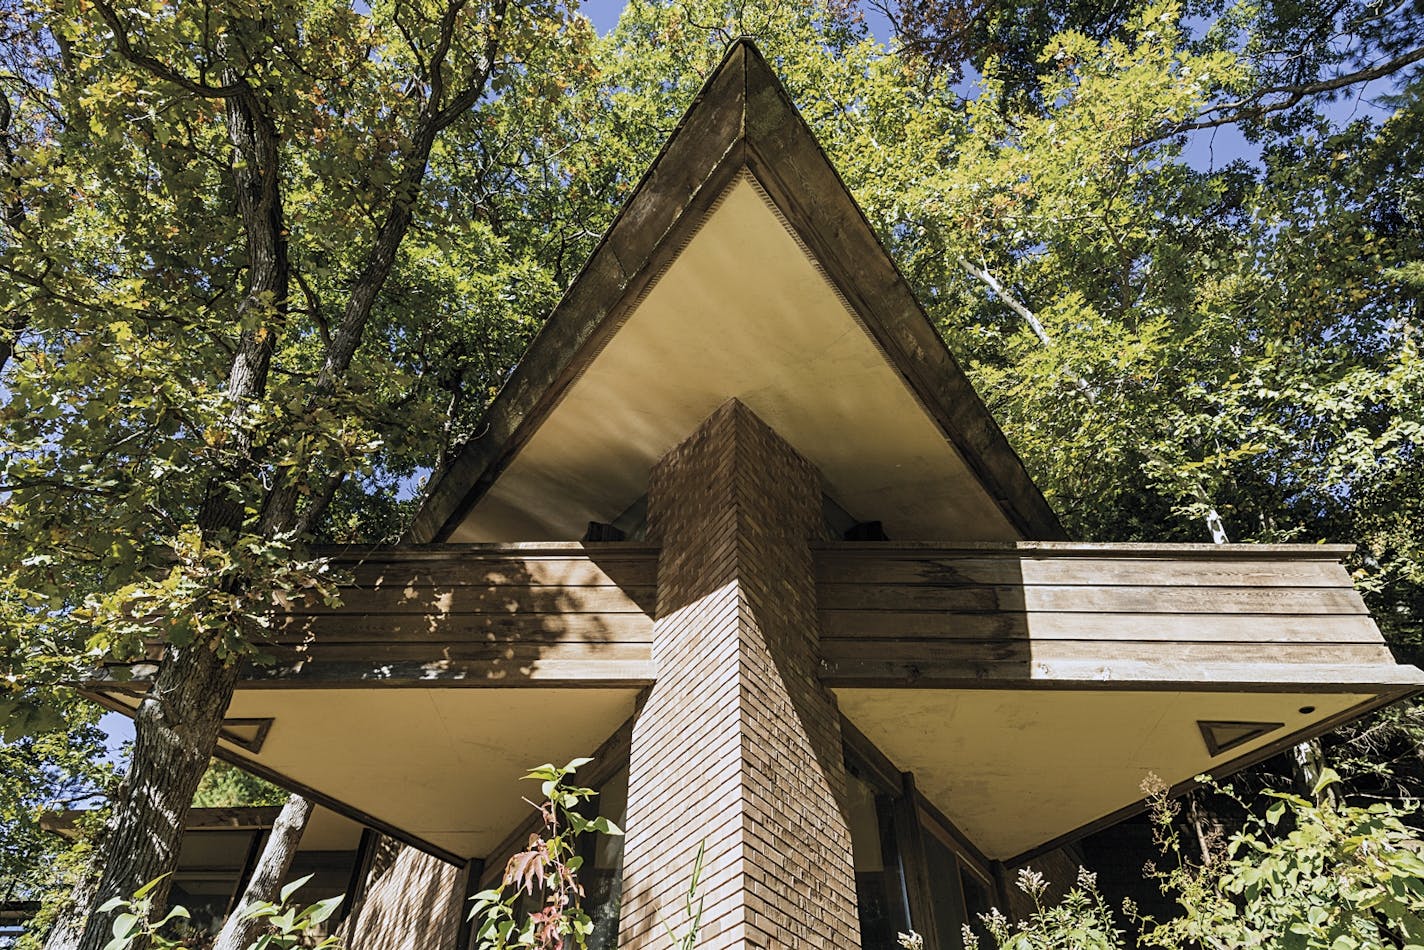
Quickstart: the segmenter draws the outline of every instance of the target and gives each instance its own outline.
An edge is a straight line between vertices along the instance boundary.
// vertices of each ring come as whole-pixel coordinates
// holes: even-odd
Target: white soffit
[[[301,836],[299,850],[304,851],[350,851],[358,848],[363,827],[355,821],[321,806],[313,807],[308,823]]]
[[[1017,533],[751,177],[746,173],[734,181],[700,228],[453,534],[451,541],[577,540],[589,520],[611,522],[646,491],[649,468],[729,398],[738,398],[820,469],[827,493],[857,520],[881,520],[895,539],[1017,540]]]
[[[322,689],[238,690],[230,707],[229,716],[271,716],[275,720],[260,754],[250,757],[278,773],[456,855],[484,857],[532,812],[522,797],[537,796],[538,788],[519,779],[530,768],[549,760],[561,765],[573,757],[590,755],[632,716],[637,689]]]
[[[1142,782],[1153,774],[1170,786],[1218,768],[1372,698],[1371,694],[1091,690],[937,690],[836,688],[842,713],[899,768],[914,772],[917,789],[948,817],[990,858],[1008,860],[1142,800]],[[1214,757],[1209,755],[1197,721],[1282,723],[1282,727]]]

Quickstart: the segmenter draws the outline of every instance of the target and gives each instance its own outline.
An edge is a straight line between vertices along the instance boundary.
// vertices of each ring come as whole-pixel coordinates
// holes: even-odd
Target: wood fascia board
[[[732,179],[749,169],[805,246],[813,252],[891,364],[1011,524],[1027,538],[1064,539],[1061,524],[948,349],[778,79],[753,43],[745,38],[735,41],[701,90],[486,414],[482,436],[469,442],[433,486],[403,541],[422,545],[445,540],[483,496],[648,289],[690,239]]]
[[[1338,562],[1356,550],[1353,544],[1280,544],[1036,541],[980,542],[900,541],[877,542],[842,541],[812,541],[811,546],[817,556],[864,555],[885,559],[942,556],[1026,558],[1032,557],[1151,558],[1194,560],[1250,559],[1315,560]]]
[[[1214,779],[1221,779],[1258,764],[1302,742],[1316,738],[1341,725],[1383,708],[1415,694],[1417,690],[1396,690],[1376,696],[1302,729],[1274,741],[1256,750],[1211,769],[1209,773]],[[1146,799],[1142,799],[1001,862],[1008,867],[1018,867],[1044,854],[1072,844],[1082,838],[1146,811],[1148,806]],[[1166,793],[1174,799],[1201,786],[1193,778],[1172,786]]]
[[[736,42],[706,82],[630,196],[486,413],[482,435],[466,444],[429,493],[403,540],[417,544],[444,541],[484,493],[626,316],[636,302],[700,225],[703,212],[718,199],[723,189],[744,166],[745,68],[750,43]]]
[[[463,866],[468,859],[455,854],[327,794],[295,780],[251,758],[228,749],[220,744],[214,747],[213,756],[268,781],[289,792],[299,794],[316,804],[455,866]],[[135,712],[134,708],[113,698],[101,690],[90,688],[79,690],[80,695],[112,711],[132,717]]]
[[[1221,679],[1203,678],[1217,671],[1209,667],[1201,667],[1203,676],[1189,681],[1156,677],[1100,679],[1087,674],[1078,679],[1061,676],[1047,678],[980,676],[960,665],[915,663],[915,669],[887,670],[884,664],[835,662],[834,668],[823,667],[818,680],[829,689],[879,689],[1152,692],[1273,693],[1336,695],[1345,694],[1388,693],[1406,696],[1424,692],[1424,671],[1408,666],[1382,667],[1303,667],[1281,663],[1278,668],[1236,664],[1223,667]],[[1400,670],[1396,677],[1382,676],[1382,669]],[[1261,677],[1248,680],[1240,677],[1247,673]],[[1105,642],[1105,655],[1110,654],[1110,642]]]
[[[516,668],[512,673],[503,656],[493,660],[469,660],[391,661],[321,660],[319,647],[312,647],[312,661],[264,666],[247,665],[239,677],[238,688],[245,690],[290,689],[527,688],[560,689],[638,688],[652,685],[657,676],[654,660],[602,660],[582,658],[575,660],[553,661],[559,671],[524,675]],[[159,670],[159,661],[144,661],[129,665],[116,665],[96,670],[88,679],[68,684],[84,691],[104,689],[139,694],[146,691]],[[114,672],[124,668],[125,674]]]
[[[184,824],[187,831],[261,831],[271,827],[280,811],[280,806],[232,806],[228,807],[192,807]],[[43,830],[68,838],[73,838],[77,834],[76,821],[83,812],[79,810],[67,809],[62,811],[45,813],[40,818],[40,825]]]
[[[758,53],[747,57],[747,132],[749,168],[803,244],[808,248],[891,364],[1011,524],[1026,538],[1048,540],[1067,538],[1062,525],[933,324],[815,136],[764,58]]]
[[[657,544],[637,542],[538,541],[534,542],[471,542],[423,544],[403,544],[388,546],[320,545],[310,549],[314,557],[327,558],[338,568],[368,563],[390,563],[443,561],[463,565],[482,558],[537,557],[587,557],[594,560],[617,559],[656,558],[660,550]]]

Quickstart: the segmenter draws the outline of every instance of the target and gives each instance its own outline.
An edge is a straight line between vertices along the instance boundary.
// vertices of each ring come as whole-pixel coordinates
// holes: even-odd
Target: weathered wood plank
[[[1109,668],[1122,663],[1145,663],[1180,666],[1184,681],[1194,681],[1201,666],[1226,662],[1236,665],[1267,664],[1341,665],[1394,667],[1393,657],[1382,643],[1309,643],[1242,641],[1168,642],[1124,639],[1106,646],[1099,640],[1039,640],[977,639],[925,641],[859,640],[822,641],[822,657],[828,665],[847,660],[913,664],[962,664],[967,671],[982,663],[1003,667],[1017,663],[1022,671],[1059,662],[1093,662]]]
[[[1257,587],[1350,588],[1349,575],[1336,560],[1186,558],[1065,557],[1061,558],[975,555],[911,556],[878,555],[873,552],[833,554],[821,549],[816,555],[817,584],[909,585],[964,586],[1029,584],[1034,585]]]
[[[369,561],[353,565],[336,565],[352,578],[345,586],[374,587],[432,586],[437,587],[519,585],[528,586],[647,588],[656,584],[656,559],[632,559],[599,563],[583,558],[517,558],[501,559],[485,558],[467,561],[452,556],[444,561]]]
[[[306,688],[338,689],[368,687],[504,687],[565,685],[573,688],[619,686],[638,688],[653,683],[656,669],[649,650],[615,649],[592,652],[557,649],[503,651],[491,648],[482,655],[450,656],[436,650],[412,651],[412,656],[368,656],[369,650],[351,649],[348,657],[279,650],[273,662],[244,668],[239,689]],[[158,661],[99,668],[77,685],[85,689],[121,690],[139,695],[146,690],[160,669]]]
[[[383,584],[366,587],[343,587],[339,590],[341,614],[392,614],[396,613],[469,614],[562,613],[567,614],[648,613],[647,605],[655,602],[656,590],[652,586],[627,589],[614,586],[531,586],[511,583],[483,586],[470,583],[457,586],[424,586]],[[320,605],[312,605],[302,602],[288,612],[290,616],[327,615],[332,611]]]
[[[1063,661],[1027,668],[1020,661],[940,662],[925,660],[910,662],[875,659],[840,659],[826,661],[819,676],[824,685],[834,688],[909,688],[1163,689],[1196,691],[1342,693],[1366,694],[1389,690],[1401,695],[1417,691],[1424,685],[1424,675],[1414,667],[1370,665],[1218,662],[1187,665],[1168,662],[1098,661]]]
[[[497,641],[514,643],[520,641],[647,642],[651,641],[652,619],[641,613],[566,614],[561,613],[483,614],[347,614],[339,609],[329,614],[288,617],[277,626],[276,637],[281,642],[314,641],[317,649],[339,642],[434,642]]]
[[[319,651],[301,651],[291,646],[276,646],[269,651],[279,663],[307,658],[316,663],[339,661],[483,661],[495,665],[526,665],[533,662],[554,660],[603,662],[644,661],[651,658],[651,645],[646,643],[599,643],[577,642],[539,643],[387,643],[354,642],[323,645]]]
[[[863,640],[881,643],[892,641],[917,641],[992,640],[1013,641],[1091,640],[1102,644],[1099,649],[1114,650],[1120,641],[1279,643],[1286,641],[1308,643],[1383,643],[1377,628],[1367,615],[1138,614],[1109,614],[1030,612],[963,613],[912,611],[844,611],[821,611],[822,644],[843,640]]]
[[[443,586],[518,584],[530,585],[648,587],[656,584],[657,546],[622,542],[606,543],[539,542],[498,544],[448,544],[369,549],[319,548],[313,553],[330,558],[336,570],[348,574],[356,585]]]
[[[846,610],[924,611],[1032,611],[1114,614],[1190,613],[1239,614],[1368,614],[1362,598],[1351,588],[1319,587],[1243,587],[1055,585],[938,586],[905,584],[823,584],[818,589],[818,605],[823,611]]]

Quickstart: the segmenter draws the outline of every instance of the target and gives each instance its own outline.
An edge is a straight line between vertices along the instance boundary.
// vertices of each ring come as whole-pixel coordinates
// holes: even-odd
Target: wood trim
[[[1177,558],[1199,556],[1205,561],[1236,558],[1340,561],[1357,550],[1354,544],[1295,544],[1120,542],[1087,542],[1064,540],[991,541],[975,542],[961,541],[897,540],[886,542],[812,541],[811,547],[818,557],[842,555],[857,556],[872,552],[877,559],[907,558],[916,559],[937,555],[1004,556],[1008,557],[1046,555],[1054,557],[1080,557]]]
[[[464,864],[466,859],[346,803],[285,775],[240,753],[215,745],[213,757],[234,765],[290,792],[302,795],[315,803],[450,864],[460,866]],[[136,709],[114,699],[103,692],[90,688],[77,690],[80,695],[109,709],[132,717]]]
[[[1340,712],[1308,727],[1290,734],[1246,755],[1212,769],[1210,774],[1215,778],[1224,778],[1262,762],[1301,742],[1318,737],[1342,724],[1353,720],[1417,693],[1419,689],[1397,690],[1379,695]],[[1141,813],[1147,809],[1146,800],[1141,800],[1116,810],[1080,827],[1025,851],[1003,862],[1006,867],[1018,867],[1046,853],[1071,844],[1086,836]],[[1168,790],[1169,797],[1177,797],[1199,787],[1193,778],[1179,783]]]
[[[223,718],[219,733],[220,738],[247,751],[255,754],[260,752],[274,721],[274,717],[259,717],[257,718]],[[228,725],[237,726],[256,726],[256,735],[250,740],[241,738],[228,729]]]
[[[935,948],[944,946],[939,930],[924,838],[925,831],[920,821],[916,804],[918,797],[912,773],[902,771],[900,793],[893,798],[893,819],[911,925],[924,939],[926,946]],[[950,886],[959,887],[959,882],[955,879]]]
[[[1283,722],[1250,722],[1206,721],[1198,720],[1197,725],[1210,755],[1214,757],[1251,742],[1284,726]],[[1243,734],[1224,743],[1220,742],[1214,730],[1218,728],[1243,729]]]
[[[362,827],[361,832],[345,897],[336,914],[338,924],[344,922],[357,905],[365,896],[376,847],[381,835],[370,827]]]
[[[901,770],[867,737],[842,714],[841,731],[847,757],[852,759],[870,774],[863,776],[880,792],[886,794],[904,794],[907,787],[914,789],[913,804],[949,847],[973,872],[987,883],[991,881],[991,862],[967,835],[914,787],[913,773]]]
[[[468,908],[474,895],[479,892],[484,869],[484,860],[480,858],[471,858],[464,871],[465,880],[462,898],[456,916],[458,923],[455,950],[468,950],[473,940],[476,922],[468,919]]]
[[[1331,667],[1317,664],[1273,664],[1259,663],[1195,664],[1191,680],[1172,678],[1161,667],[1114,663],[1106,677],[1100,663],[1057,664],[1046,674],[1036,669],[1025,669],[1025,663],[997,663],[988,644],[983,664],[977,666],[973,661],[897,663],[874,661],[823,660],[819,679],[830,689],[878,688],[1133,691],[1238,692],[1247,693],[1417,693],[1424,687],[1424,673],[1413,667],[1380,665]],[[1112,643],[1102,643],[1105,657],[1110,656]]]
[[[452,865],[461,866],[466,859],[329,795],[295,780],[250,758],[218,747],[214,752],[214,757],[233,764],[291,792],[297,793],[328,809]]]
[[[650,686],[656,681],[656,667],[650,655],[645,659],[587,657],[587,651],[545,649],[542,656],[517,656],[530,666],[511,668],[506,647],[494,647],[486,659],[445,659],[437,648],[430,660],[321,660],[319,653],[315,659],[267,666],[247,665],[239,681],[239,689],[288,689],[515,688],[609,688]],[[69,684],[82,690],[116,690],[131,694],[143,694],[158,673],[158,662],[147,661],[130,665],[116,664],[95,671],[89,678]]]
[[[745,62],[750,44],[734,43],[693,101],[503,387],[484,416],[484,435],[467,443],[437,483],[432,485],[404,540],[415,544],[447,539],[631,311],[643,292],[650,287],[702,223],[703,216],[744,166]]]
[[[916,791],[916,805],[919,810],[923,824],[954,853],[962,865],[977,877],[987,886],[993,886],[992,861],[983,854],[961,829],[923,795]]]
[[[842,715],[839,719],[844,750],[849,765],[857,766],[868,774],[860,776],[874,786],[877,793],[895,795],[901,794],[903,784],[903,772],[891,762],[875,744]]]
[[[224,913],[224,917],[231,916],[238,909],[237,905],[243,895],[260,859],[269,832],[265,829],[251,831],[249,844],[236,886],[230,897]],[[191,827],[185,825],[184,835]]]

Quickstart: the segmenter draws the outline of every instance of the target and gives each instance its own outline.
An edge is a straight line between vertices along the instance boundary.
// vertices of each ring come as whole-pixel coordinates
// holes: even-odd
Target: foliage
[[[25,655],[52,659],[134,653],[157,634],[177,645],[210,640],[222,653],[258,652],[273,598],[327,600],[331,594],[322,565],[302,553],[315,521],[262,532],[254,522],[275,486],[293,488],[304,510],[334,495],[388,494],[443,452],[452,397],[467,427],[549,302],[549,281],[526,251],[529,222],[485,223],[465,169],[471,156],[518,163],[527,129],[505,128],[503,108],[545,113],[533,100],[561,94],[536,76],[565,74],[565,60],[587,42],[586,29],[553,4],[517,4],[501,24],[499,69],[486,104],[450,118],[451,138],[433,148],[410,238],[396,254],[389,296],[378,299],[349,372],[315,403],[312,385],[326,364],[349,286],[362,269],[384,207],[399,194],[423,97],[410,87],[440,24],[439,10],[377,3],[366,16],[343,4],[228,4],[220,11],[157,3],[124,10],[141,53],[159,61],[221,71],[226,41],[262,24],[248,64],[272,123],[281,130],[280,169],[294,299],[243,304],[248,265],[244,222],[235,211],[226,102],[122,55],[100,10],[39,1],[5,8],[16,69],[4,78],[15,105],[5,197],[24,208],[0,240],[0,310],[25,310],[0,416],[6,507],[0,537]],[[246,333],[268,333],[273,348],[262,391],[242,399],[229,393],[229,369]],[[469,7],[449,53],[447,83],[478,67],[487,31],[484,7]],[[220,533],[198,523],[220,489],[248,523]],[[342,501],[331,534],[350,537],[359,505]]]
[[[1176,950],[1198,947],[1276,946],[1304,950],[1365,950],[1424,945],[1424,840],[1403,821],[1417,810],[1381,802],[1365,807],[1338,804],[1320,792],[1340,781],[1337,774],[1327,770],[1314,792],[1323,804],[1292,794],[1266,792],[1272,803],[1262,814],[1250,814],[1244,828],[1231,836],[1222,855],[1195,866],[1184,859],[1174,824],[1174,809],[1159,795],[1153,811],[1158,838],[1173,866],[1157,875],[1164,893],[1174,897],[1182,909],[1178,918],[1145,929],[1141,943]],[[1218,789],[1231,796],[1230,787]]]
[[[686,929],[679,933],[665,919],[663,923],[671,950],[695,950],[698,941],[705,901],[705,895],[699,896],[698,890],[704,866],[706,843],[705,839],[700,843],[693,863],[683,909],[686,919]]]
[[[1194,864],[1184,853],[1177,828],[1178,807],[1158,788],[1153,795],[1152,815],[1156,838],[1168,867],[1149,869],[1164,894],[1178,905],[1176,915],[1162,923],[1139,914],[1129,901],[1123,911],[1136,926],[1135,945],[1180,950],[1269,946],[1305,950],[1372,950],[1424,946],[1424,840],[1406,823],[1418,807],[1378,803],[1363,807],[1339,803],[1319,792],[1340,780],[1329,770],[1314,791],[1321,802],[1295,795],[1268,791],[1262,797],[1270,806],[1256,813],[1227,786],[1211,786],[1247,811],[1244,827],[1229,838],[1221,850]],[[1036,910],[1025,919],[1011,925],[997,910],[983,919],[995,947],[1007,950],[1072,947],[1112,950],[1129,946],[1090,874],[1083,870],[1063,901],[1045,908],[1041,900],[1046,888],[1040,876],[1026,869],[1019,876],[1018,886],[1030,897]],[[966,927],[964,944],[972,950],[979,944]]]
[[[539,781],[544,800],[538,807],[544,830],[531,834],[527,849],[509,858],[500,886],[476,893],[468,919],[480,921],[476,934],[479,950],[505,950],[512,947],[536,947],[545,950],[561,950],[567,945],[585,949],[593,924],[581,903],[585,891],[576,878],[584,859],[577,853],[579,837],[591,832],[620,836],[623,832],[605,817],[584,818],[580,808],[598,794],[594,790],[569,784],[566,780],[591,759],[578,757],[559,769],[548,763],[531,770],[523,779]]]
[[[287,800],[288,793],[263,779],[230,764],[214,759],[202,779],[193,800],[194,807],[220,808],[250,806],[280,806]]]
[[[104,757],[103,733],[95,726],[100,712],[74,695],[58,692],[47,694],[44,709],[59,722],[70,724],[67,729],[38,729],[28,733],[20,730],[0,741],[0,855],[0,901],[39,901],[42,920],[51,917],[82,867],[94,836],[101,830],[108,811],[102,807],[114,779],[113,768]],[[69,836],[62,836],[44,828],[42,821],[73,809],[76,820]]]
[[[311,879],[309,875],[282,886],[278,902],[260,902],[242,907],[238,912],[245,918],[265,921],[266,929],[246,950],[293,950],[298,947],[310,947],[314,950],[334,950],[341,945],[336,937],[329,936],[312,943],[307,936],[334,913],[343,899],[342,894],[304,907],[290,902],[296,891]],[[141,947],[169,950],[188,946],[184,940],[166,936],[161,932],[169,923],[189,918],[188,910],[180,906],[171,907],[161,918],[155,919],[152,893],[160,882],[156,879],[143,886],[130,898],[113,898],[97,908],[104,913],[121,910],[112,923],[113,938],[103,950],[130,950]]]
[[[566,90],[556,77],[577,75],[593,32],[559,0],[458,0],[362,4],[242,0],[219,5],[18,0],[0,6],[0,486],[0,722],[28,733],[65,728],[44,700],[52,686],[84,677],[96,663],[163,658],[154,693],[188,696],[181,729],[164,730],[156,703],[140,707],[130,788],[163,774],[178,801],[120,797],[108,849],[128,849],[132,862],[104,861],[103,897],[126,893],[166,868],[142,866],[177,847],[144,849],[136,842],[179,835],[197,764],[209,754],[239,663],[292,656],[300,645],[274,645],[274,607],[333,602],[334,581],[311,541],[391,538],[401,530],[420,476],[465,437],[556,289],[539,255],[544,229],[517,182],[543,161],[539,138]]]
[[[1037,873],[1025,867],[1019,873],[1015,884],[1028,896],[1035,909],[1028,917],[1013,924],[996,909],[981,918],[995,946],[1007,950],[1061,950],[1067,946],[1077,950],[1116,950],[1123,947],[1122,932],[1116,925],[1111,912],[1097,888],[1095,876],[1081,867],[1076,883],[1057,904],[1045,906],[1044,899],[1049,884]],[[961,932],[965,950],[978,950],[979,939],[967,923]]]

